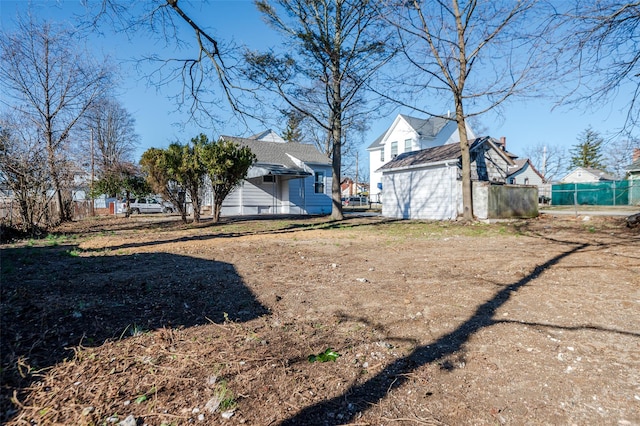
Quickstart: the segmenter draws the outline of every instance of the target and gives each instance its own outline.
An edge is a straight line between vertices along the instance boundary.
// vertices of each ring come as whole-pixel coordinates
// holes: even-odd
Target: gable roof
[[[376,149],[381,147],[384,145],[381,143],[388,130],[387,128],[378,138],[377,137],[374,141],[367,149],[368,150]]]
[[[507,178],[514,175],[518,173],[527,167],[527,166],[542,179],[543,183],[546,181],[545,177],[540,173],[536,169],[528,158],[526,159],[515,159],[514,161],[515,165],[509,168]]]
[[[629,172],[636,172],[640,171],[640,158],[638,159],[628,166],[626,167],[626,171]]]
[[[245,138],[229,136],[221,136],[221,139],[231,141],[240,145],[248,147],[256,155],[258,164],[270,164],[283,166],[289,168],[298,169],[298,167],[292,159],[292,157],[304,163],[322,165],[330,165],[331,163],[328,157],[324,155],[313,145],[294,142],[271,142],[263,140],[258,140],[254,138]]]
[[[247,139],[253,139],[257,140],[273,142],[286,143],[286,141],[271,129],[268,129],[264,131],[251,136]]]
[[[398,115],[390,127],[383,132],[367,149],[376,149],[383,146],[382,142],[385,136],[388,132],[400,118],[407,122],[408,125],[418,134],[420,138],[425,138],[432,139],[436,137],[445,126],[448,123],[453,120],[439,117],[431,117],[427,119],[422,119],[402,114],[398,114]]]
[[[596,180],[601,181],[615,181],[616,179],[614,176],[604,171],[598,169],[592,168],[581,167],[577,167],[560,180],[562,181],[571,175],[576,171],[581,170],[592,175]]]
[[[378,169],[379,171],[395,169],[402,169],[409,168],[431,164],[435,164],[454,160],[458,161],[461,156],[461,149],[459,143],[454,143],[434,147],[421,150],[402,153],[395,158]],[[507,161],[508,164],[513,164],[513,160],[503,151],[496,145],[496,140],[488,136],[474,139],[470,144],[470,152],[474,151],[484,144],[488,144]]]
[[[421,119],[413,117],[400,114],[401,117],[405,119],[410,126],[417,132],[419,136],[429,138],[435,138],[444,127],[447,123],[452,121],[447,119],[439,117],[431,117],[427,119]]]

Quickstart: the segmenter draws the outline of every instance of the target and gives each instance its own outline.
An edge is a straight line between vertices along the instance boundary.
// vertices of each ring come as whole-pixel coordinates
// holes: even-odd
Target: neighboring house
[[[627,176],[628,176],[630,180],[640,180],[640,148],[634,148],[632,159],[633,163],[626,167]]]
[[[615,177],[601,170],[591,168],[577,167],[559,181],[562,183],[587,183],[609,181],[614,181],[617,179]]]
[[[538,187],[538,192],[540,197],[546,197],[550,199],[551,195],[551,186],[545,179],[543,175],[538,172],[529,159],[514,159],[514,165],[509,167],[506,183],[517,185],[532,185]]]
[[[291,142],[287,142],[270,129],[259,134],[246,138],[227,136],[221,136],[222,140],[231,141],[249,148],[257,157],[257,162],[249,169],[247,179],[224,200],[222,207],[222,215],[287,214],[330,214],[332,207],[331,195],[332,179],[331,161],[313,145]]]
[[[461,150],[459,144],[445,144],[443,145],[401,154],[378,169],[382,177],[382,215],[388,217],[410,219],[454,220],[462,213]],[[472,181],[505,184],[510,166],[514,166],[513,160],[502,148],[497,140],[487,137],[474,139],[470,147]],[[486,198],[477,195],[474,187],[474,210],[479,218],[488,217]],[[537,210],[537,196],[535,202]],[[538,194],[534,187],[533,192]]]
[[[383,191],[381,166],[397,157],[401,154],[454,143],[459,143],[457,124],[455,120],[437,117],[422,119],[399,114],[388,129],[373,142],[367,149],[370,155],[370,197],[372,201],[378,201]],[[469,140],[475,139],[475,134],[467,125],[467,133]]]
[[[640,149],[636,148],[633,152],[633,163],[626,167],[627,177],[628,177],[630,190],[629,195],[629,205],[640,205]]]
[[[354,196],[368,193],[368,183],[359,182],[356,184],[351,178],[347,177],[342,180],[341,185],[341,196],[344,197]]]

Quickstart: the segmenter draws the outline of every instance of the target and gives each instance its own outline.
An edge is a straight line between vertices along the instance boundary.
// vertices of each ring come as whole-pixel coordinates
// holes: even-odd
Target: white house
[[[538,187],[539,196],[551,198],[551,184],[547,182],[543,175],[538,172],[529,159],[514,159],[514,165],[508,168],[507,183],[517,185],[533,185]]]
[[[628,176],[630,190],[629,195],[629,205],[640,205],[640,149],[637,148],[633,150],[632,162],[633,163],[626,167],[627,176]]]
[[[249,169],[247,179],[224,200],[221,213],[225,215],[282,214],[330,214],[332,207],[331,194],[332,174],[331,161],[313,145],[286,141],[270,129],[259,134],[246,138],[227,136],[221,136],[221,139],[231,141],[250,148],[257,157],[257,163]]]
[[[428,119],[422,119],[399,114],[388,129],[384,132],[367,148],[370,156],[370,200],[379,201],[384,188],[382,184],[382,173],[379,168],[401,154],[454,143],[459,143],[459,137],[456,120],[438,117],[432,117]],[[470,141],[476,137],[473,132],[467,125],[467,134]]]
[[[590,168],[581,167],[577,167],[560,180],[560,183],[587,183],[607,181],[614,181],[617,179],[615,177],[601,170]]]
[[[382,176],[382,215],[386,217],[409,219],[454,220],[462,213],[461,154],[460,144],[446,144],[430,148],[401,154],[377,170]],[[499,146],[495,139],[486,137],[473,140],[470,148],[472,180],[478,182],[497,183],[504,184],[508,173],[508,167],[514,165],[513,160]],[[489,214],[487,204],[487,196],[476,195],[474,187],[474,210],[479,218],[486,218]],[[537,196],[534,202],[537,209]]]

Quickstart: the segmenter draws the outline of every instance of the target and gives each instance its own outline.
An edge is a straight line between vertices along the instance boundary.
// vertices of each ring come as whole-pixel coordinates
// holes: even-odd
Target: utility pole
[[[356,150],[356,154],[355,173],[355,195],[358,196],[359,196],[358,189],[358,169],[359,165],[358,164],[358,156],[359,154]]]
[[[91,193],[90,198],[90,213],[92,217],[95,216],[94,201],[92,192],[94,183],[95,175],[94,149],[93,128],[91,130],[90,146],[91,156],[91,174],[90,189]]]

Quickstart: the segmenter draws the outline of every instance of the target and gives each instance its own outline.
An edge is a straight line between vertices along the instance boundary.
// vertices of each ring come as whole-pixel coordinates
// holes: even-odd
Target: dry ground
[[[182,225],[173,218],[142,216],[128,219],[100,219],[74,223],[43,240],[2,245],[2,369],[1,420],[7,424],[124,425],[239,424],[256,425],[593,424],[640,425],[640,233],[624,226],[624,219],[552,217],[506,223],[463,225],[453,223],[393,222],[375,218],[350,219],[338,223],[320,219],[277,219]],[[308,357],[330,348],[341,355],[333,362],[309,362]]]

